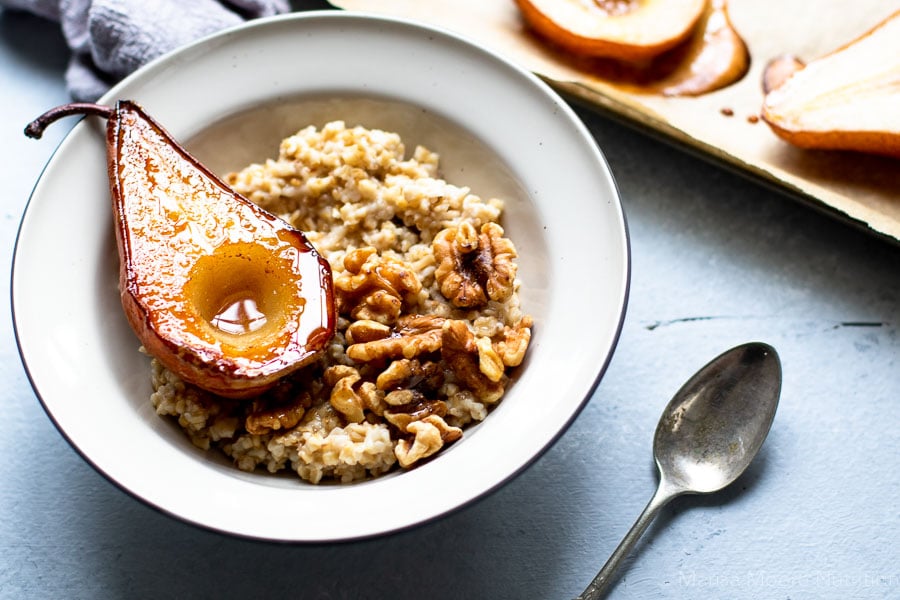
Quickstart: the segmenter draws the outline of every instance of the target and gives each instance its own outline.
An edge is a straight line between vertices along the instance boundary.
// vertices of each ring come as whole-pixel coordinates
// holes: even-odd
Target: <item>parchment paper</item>
[[[851,41],[900,8],[900,1],[856,0],[850,4],[836,0],[731,0],[728,5],[732,22],[749,47],[752,62],[749,72],[741,81],[723,90],[692,98],[674,98],[632,93],[574,68],[568,58],[546,46],[525,27],[513,0],[335,0],[330,3],[341,8],[410,18],[455,31],[543,77],[562,94],[618,116],[777,187],[815,207],[854,222],[893,241],[900,241],[900,160],[846,152],[811,151],[794,148],[777,138],[762,121],[752,123],[749,117],[758,115],[763,99],[761,84],[763,68],[770,59],[788,52],[808,62]],[[728,108],[733,115],[722,114]]]

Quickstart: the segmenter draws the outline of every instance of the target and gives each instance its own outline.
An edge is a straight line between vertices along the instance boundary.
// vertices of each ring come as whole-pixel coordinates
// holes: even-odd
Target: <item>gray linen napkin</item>
[[[0,0],[0,7],[21,10],[58,22],[72,54],[66,74],[68,91],[75,100],[93,101],[107,91],[111,85],[158,56],[201,37],[251,19],[289,11],[289,0]]]

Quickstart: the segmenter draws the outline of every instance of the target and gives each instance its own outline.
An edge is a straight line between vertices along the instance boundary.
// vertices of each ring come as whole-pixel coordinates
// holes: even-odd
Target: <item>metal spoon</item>
[[[764,343],[748,343],[734,348],[718,356],[700,370],[676,393],[663,412],[655,433],[653,450],[660,477],[658,489],[640,516],[594,579],[577,600],[597,600],[603,596],[612,582],[612,576],[662,507],[674,498],[683,494],[702,494],[718,491],[730,484],[744,472],[764,442],[776,412],[782,380],[780,360],[774,348]]]

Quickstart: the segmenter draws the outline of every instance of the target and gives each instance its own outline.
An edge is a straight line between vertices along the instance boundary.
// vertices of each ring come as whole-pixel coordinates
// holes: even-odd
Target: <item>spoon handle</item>
[[[680,493],[666,485],[665,481],[661,480],[656,492],[628,532],[592,581],[582,593],[574,600],[598,600],[603,597],[612,583],[614,574],[631,551],[649,525],[665,505]]]

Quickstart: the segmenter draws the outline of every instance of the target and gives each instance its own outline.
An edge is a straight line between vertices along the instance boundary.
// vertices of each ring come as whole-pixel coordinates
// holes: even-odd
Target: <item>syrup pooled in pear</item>
[[[25,130],[36,138],[48,123],[66,114],[89,113],[107,117],[107,158],[120,262],[120,291],[126,316],[146,350],[183,379],[209,391],[233,398],[250,397],[271,388],[280,378],[313,360],[334,335],[335,320],[330,267],[300,232],[238,194],[191,156],[161,127],[132,102],[120,101],[114,110],[96,105],[69,105],[49,112]]]

